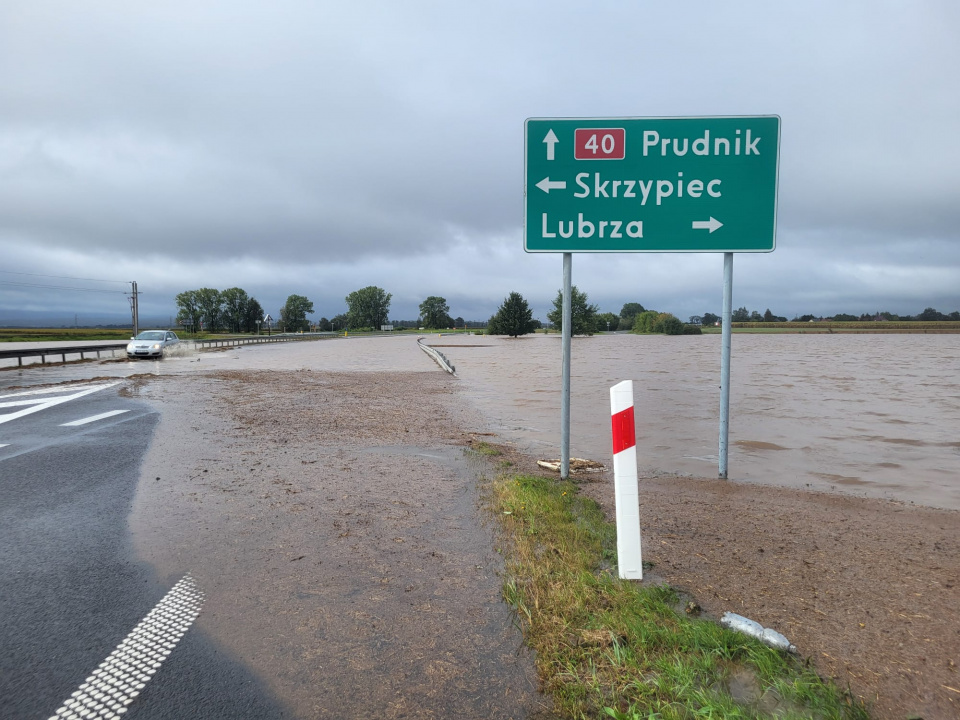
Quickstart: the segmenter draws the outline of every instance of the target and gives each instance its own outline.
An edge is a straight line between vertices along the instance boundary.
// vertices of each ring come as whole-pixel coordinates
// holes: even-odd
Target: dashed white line
[[[128,410],[113,410],[96,415],[61,424],[62,427],[77,426],[83,425],[89,423],[128,412]]]
[[[10,444],[2,443],[4,444],[0,444],[0,448],[8,446]]]
[[[187,575],[178,582],[157,605],[133,630],[55,713],[49,720],[90,720],[94,718],[115,719],[126,713],[128,708],[192,624],[200,612],[204,595],[197,587],[191,576]]]

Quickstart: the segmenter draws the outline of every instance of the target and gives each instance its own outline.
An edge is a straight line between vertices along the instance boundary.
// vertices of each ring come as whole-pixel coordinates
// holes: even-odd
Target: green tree
[[[496,314],[492,316],[488,324],[487,333],[494,335],[506,335],[514,337],[533,332],[536,326],[536,322],[532,317],[532,312],[526,300],[517,292],[511,292],[500,306]]]
[[[222,299],[221,294],[218,290],[210,288],[202,288],[195,291],[203,325],[203,329],[208,332],[218,332],[222,329],[223,321],[223,316]]]
[[[916,320],[921,321],[943,321],[948,319],[947,317],[932,307],[929,307],[924,309],[921,313],[916,316]]]
[[[185,328],[189,328],[191,332],[195,332],[199,330],[202,317],[202,312],[196,290],[190,290],[179,293],[175,297],[175,301],[178,308],[177,320],[177,324]]]
[[[709,312],[703,314],[702,319],[702,324],[705,326],[712,326],[716,324],[721,318],[714,314]]]
[[[243,311],[242,330],[245,332],[256,332],[258,328],[258,323],[261,323],[265,313],[260,303],[254,297],[249,297]]]
[[[449,307],[444,297],[435,296],[429,296],[420,304],[419,308],[423,326],[427,328],[444,328],[449,327],[452,323],[449,313]]]
[[[636,315],[632,332],[640,334],[646,334],[656,332],[654,329],[660,314],[655,311],[644,311]]]
[[[348,328],[348,319],[346,314],[339,314],[330,319],[331,330],[337,331],[344,330]]]
[[[731,320],[734,322],[746,322],[750,321],[750,313],[745,306],[733,311],[731,315]]]
[[[221,297],[223,313],[223,321],[226,328],[233,332],[241,332],[245,325],[246,316],[251,298],[243,289],[236,287],[229,288],[221,292]]]
[[[659,332],[668,335],[680,335],[684,334],[684,323],[670,313],[663,313],[658,318],[655,328],[655,332]]]
[[[280,319],[284,332],[296,332],[309,330],[309,324],[305,315],[314,313],[314,307],[312,301],[303,296],[293,294],[288,297],[283,307],[280,311]]]
[[[661,333],[669,335],[680,335],[684,333],[685,326],[683,322],[670,313],[660,313],[653,311],[645,311],[636,317],[633,332],[641,334],[656,334]]]
[[[378,330],[382,325],[387,324],[390,302],[392,295],[386,292],[381,288],[374,286],[370,286],[350,293],[345,299],[348,306],[347,321],[349,328],[357,328],[370,327]]]
[[[620,321],[618,327],[621,330],[632,330],[636,315],[645,311],[645,308],[639,303],[625,303],[620,312]]]
[[[571,309],[572,335],[590,335],[597,331],[596,318],[599,307],[588,303],[588,297],[586,293],[580,292],[576,286],[572,286],[571,295]],[[548,313],[547,317],[557,330],[562,331],[562,320],[563,292],[561,288],[558,293],[553,303],[554,309]]]
[[[608,330],[613,331],[618,329],[620,321],[620,316],[611,312],[602,313],[597,316],[597,330],[603,332]]]

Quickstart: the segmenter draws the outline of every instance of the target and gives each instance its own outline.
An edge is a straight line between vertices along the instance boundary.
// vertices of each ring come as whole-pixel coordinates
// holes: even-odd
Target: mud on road
[[[535,669],[510,612],[500,597],[499,559],[492,529],[482,524],[475,485],[481,462],[464,452],[468,439],[451,396],[453,379],[441,373],[329,372],[225,371],[175,378],[143,378],[128,390],[159,405],[163,418],[143,471],[130,525],[139,554],[171,581],[189,571],[208,597],[197,627],[263,680],[280,704],[296,717],[473,718],[529,718],[543,715],[549,703],[537,693]]]
[[[173,583],[189,570],[209,596],[197,627],[263,681],[293,717],[549,717],[549,701],[538,694],[534,666],[501,596],[495,531],[484,526],[477,506],[476,475],[490,470],[463,452],[473,432],[491,428],[464,403],[456,380],[432,369],[426,372],[223,370],[132,380],[129,391],[157,403],[164,414],[144,469],[130,524],[139,553]],[[784,632],[818,670],[869,702],[878,720],[955,718],[960,700],[960,593],[960,513],[894,502],[662,474],[640,479],[644,558],[656,565],[650,576],[691,593],[710,616],[735,611]],[[612,478],[592,475],[581,487],[613,516]],[[510,458],[518,470],[539,473],[535,459],[518,453]]]

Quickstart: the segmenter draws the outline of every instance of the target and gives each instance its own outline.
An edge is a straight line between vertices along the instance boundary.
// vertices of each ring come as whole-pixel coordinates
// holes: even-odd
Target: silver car
[[[165,349],[179,343],[179,339],[173,331],[165,331],[151,330],[140,333],[128,343],[126,351],[129,358],[148,357],[162,358]]]

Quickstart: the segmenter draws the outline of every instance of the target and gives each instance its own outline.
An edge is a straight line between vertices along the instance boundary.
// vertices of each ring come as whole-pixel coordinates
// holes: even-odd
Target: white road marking
[[[0,444],[0,448],[8,446],[10,444],[3,443],[5,444]]]
[[[19,418],[92,393],[115,386],[122,381],[93,385],[78,385],[67,388],[61,387],[29,391],[0,396],[0,408],[9,407],[25,407],[21,410],[7,413],[0,415],[0,424],[14,420]],[[48,395],[56,393],[70,392],[75,391],[70,394],[52,398],[39,398],[8,400],[8,398],[22,398],[26,396]]]
[[[55,713],[49,720],[90,720],[94,718],[114,719],[126,713],[130,705],[196,619],[202,606],[204,595],[197,587],[191,576],[187,575],[178,582],[157,605],[133,630]]]
[[[106,412],[93,416],[61,424],[61,426],[67,427],[70,426],[78,426],[93,422],[128,412],[128,410],[114,410],[112,411]]]

